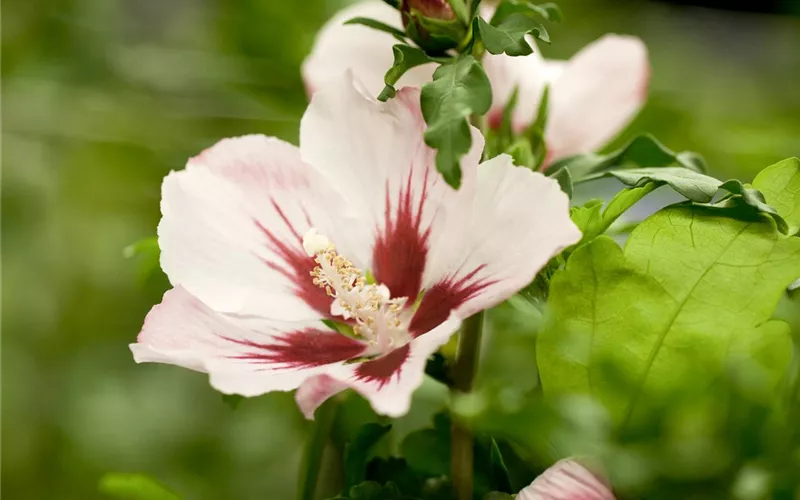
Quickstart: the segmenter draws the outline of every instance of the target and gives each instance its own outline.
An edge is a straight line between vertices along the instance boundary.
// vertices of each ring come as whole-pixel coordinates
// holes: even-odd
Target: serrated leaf
[[[401,30],[378,20],[364,17],[355,17],[345,22],[344,25],[361,25],[390,34],[401,42],[406,42],[406,34]]]
[[[403,44],[398,44],[393,46],[394,62],[384,76],[385,86],[377,99],[384,102],[396,95],[396,90],[394,86],[397,82],[406,72],[415,67],[428,63],[433,62],[421,49]]]
[[[382,425],[375,423],[367,423],[360,428],[355,438],[344,447],[344,463],[345,485],[347,487],[353,486],[363,482],[366,477],[366,469],[370,454],[375,445],[391,430],[392,425]]]
[[[606,154],[597,154],[593,153],[569,156],[558,160],[547,168],[554,172],[561,168],[569,168],[573,178],[576,183],[582,182],[598,178],[601,172],[613,169],[628,168],[639,168],[681,166],[695,171],[702,172],[706,170],[705,163],[699,155],[689,152],[675,153],[648,134],[643,134],[635,138],[625,146],[613,152]]]
[[[472,142],[468,119],[472,114],[483,115],[488,111],[492,101],[491,86],[487,77],[479,63],[470,55],[460,57],[453,63],[441,65],[434,73],[433,81],[424,85],[421,92],[421,104],[423,116],[428,126],[424,135],[425,143],[437,150],[436,159],[437,168],[447,183],[457,189],[460,185],[461,179],[460,158],[470,150]]]
[[[151,477],[143,474],[117,473],[109,473],[101,478],[98,487],[100,492],[110,497],[122,500],[180,500],[180,497]]]
[[[743,221],[727,217],[706,207],[681,205],[664,209],[645,220],[632,232],[623,252],[612,239],[602,236],[573,252],[564,269],[551,280],[548,317],[536,345],[543,391],[550,396],[572,393],[592,393],[608,407],[617,425],[635,416],[637,401],[642,393],[656,399],[684,384],[710,384],[730,363],[754,366],[776,386],[789,361],[791,349],[787,324],[770,318],[786,286],[800,274],[800,239],[781,237],[770,220]],[[624,389],[601,368],[611,362],[629,384]]]
[[[508,470],[503,459],[502,454],[495,440],[491,438],[490,459],[490,487],[494,490],[500,492],[513,493]]]
[[[752,212],[760,212],[770,215],[775,221],[780,231],[786,234],[788,227],[786,223],[774,208],[766,203],[763,195],[757,190],[746,186],[736,179],[723,182],[711,177],[692,170],[680,167],[660,167],[609,171],[603,175],[616,178],[625,184],[632,186],[641,186],[652,182],[658,186],[666,184],[677,192],[693,202],[711,204],[708,206],[726,209],[734,207],[740,208],[744,205],[748,206]],[[735,195],[726,197],[715,203],[710,203],[721,189]]]
[[[786,221],[789,235],[796,235],[800,229],[800,158],[789,158],[768,167],[760,172],[753,181],[753,186],[763,194],[768,204],[775,208],[778,214]]]
[[[509,16],[495,26],[486,22],[480,17],[476,18],[476,27],[487,51],[493,54],[505,53],[510,56],[524,56],[532,53],[533,49],[525,38],[529,33],[536,38],[545,42],[550,43],[549,34],[539,21],[521,13],[516,13]]]

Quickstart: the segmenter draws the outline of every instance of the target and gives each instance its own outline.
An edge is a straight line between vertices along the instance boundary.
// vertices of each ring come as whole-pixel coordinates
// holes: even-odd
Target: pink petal
[[[316,409],[329,398],[347,388],[347,385],[327,375],[319,375],[305,381],[296,391],[295,399],[301,411],[307,419],[313,420]]]
[[[402,30],[402,25],[399,12],[383,2],[375,0],[369,0],[356,3],[340,11],[329,20],[318,33],[310,54],[303,63],[302,73],[309,95],[316,91],[325,87],[329,81],[337,79],[343,71],[350,70],[365,86],[369,95],[377,96],[384,87],[384,74],[393,62],[393,46],[398,43],[390,34],[358,25],[344,25],[344,22],[356,17],[365,17],[375,19]],[[402,76],[396,87],[411,86],[421,87],[425,82],[432,80],[432,73],[436,68],[436,64],[426,64],[412,69]]]
[[[162,249],[161,264],[173,284],[182,286],[216,311],[253,315],[288,320],[319,318],[329,314],[330,299],[321,288],[314,286],[308,273],[314,266],[313,260],[306,255],[301,244],[302,235],[312,226],[327,234],[344,251],[351,247],[363,247],[369,244],[369,239],[359,240],[359,227],[366,227],[347,218],[345,200],[331,189],[323,177],[301,159],[298,148],[279,140],[262,136],[246,136],[221,141],[189,161],[185,170],[170,173],[164,181],[162,191],[162,219],[159,225],[159,243]]]
[[[569,200],[556,181],[531,170],[514,166],[509,156],[502,155],[481,164],[478,173],[478,186],[470,213],[472,223],[468,226],[448,226],[449,232],[432,246],[424,285],[426,292],[410,325],[413,334],[420,335],[440,322],[453,310],[462,318],[503,301],[531,282],[537,273],[553,256],[580,239],[581,233],[569,218]]]
[[[545,135],[549,151],[554,158],[595,151],[604,145],[618,134],[638,112],[646,99],[650,73],[646,47],[638,38],[628,36],[606,35],[585,47],[573,57],[552,84],[549,103],[549,117]]]
[[[306,379],[332,371],[344,361],[363,354],[366,345],[334,332],[318,329],[319,322],[301,322],[283,323],[258,319],[246,319],[215,312],[180,286],[167,292],[162,302],[150,311],[136,343],[130,346],[136,362],[155,362],[173,364],[210,374],[212,385],[222,392],[253,396],[276,390],[290,390],[300,386]]]
[[[558,462],[548,469],[517,495],[517,500],[615,500],[613,494],[607,485],[587,469],[572,459],[566,459]]]
[[[461,161],[463,176],[461,188],[457,191],[448,186],[435,168],[435,152],[423,143],[423,134],[426,127],[419,106],[419,90],[403,88],[395,98],[384,104],[378,102],[359,91],[351,76],[347,76],[316,93],[301,123],[301,150],[304,158],[325,174],[330,183],[340,192],[345,193],[354,211],[365,215],[373,232],[372,243],[366,247],[370,254],[357,256],[369,262],[377,281],[388,286],[393,297],[409,297],[412,303],[419,291],[428,265],[428,250],[441,238],[447,225],[465,225],[475,187],[475,175],[484,140],[473,128],[473,148]]]
[[[535,52],[527,56],[511,57],[504,54],[495,55],[487,54],[484,60],[484,69],[492,84],[493,102],[489,115],[490,125],[496,128],[500,123],[500,116],[515,88],[518,88],[517,103],[512,116],[512,125],[516,131],[521,131],[536,118],[539,105],[545,86],[548,82],[546,63],[536,49]]]
[[[452,315],[436,328],[415,339],[411,343],[399,348],[383,357],[360,364],[341,365],[332,375],[367,398],[377,413],[394,417],[402,416],[409,410],[413,393],[422,383],[427,359],[443,345],[460,326],[460,319]]]

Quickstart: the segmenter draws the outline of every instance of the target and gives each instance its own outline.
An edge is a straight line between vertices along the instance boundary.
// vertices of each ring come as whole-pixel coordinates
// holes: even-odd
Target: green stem
[[[472,389],[477,368],[484,318],[482,311],[465,320],[459,339],[458,350],[452,371],[452,381],[451,390],[452,394],[469,393]],[[461,423],[453,419],[451,431],[451,476],[457,500],[471,500],[473,496],[473,464],[474,456],[473,437],[471,431]]]
[[[312,429],[305,446],[300,468],[298,491],[298,500],[314,500],[324,452],[333,424],[338,402],[335,397],[326,402],[317,410]]]

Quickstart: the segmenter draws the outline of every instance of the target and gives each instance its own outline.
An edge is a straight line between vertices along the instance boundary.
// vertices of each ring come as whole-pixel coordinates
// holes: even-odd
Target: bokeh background
[[[317,0],[298,2],[267,0],[5,0],[2,13],[2,490],[4,499],[98,499],[97,480],[106,471],[151,472],[187,499],[292,498],[304,433],[309,429],[287,393],[243,401],[234,411],[208,385],[205,376],[170,366],[135,365],[126,345],[134,340],[144,317],[169,284],[159,271],[150,272],[152,252],[125,259],[123,248],[154,233],[159,217],[160,181],[169,170],[182,168],[187,158],[225,136],[262,132],[296,142],[299,120],[307,102],[298,70],[320,24],[346,2]],[[650,102],[628,132],[649,131],[673,149],[702,152],[717,177],[750,180],[758,170],[783,158],[800,154],[800,2],[793,0],[750,2],[748,12],[713,9],[699,1],[559,0],[566,22],[551,29],[553,45],[541,48],[546,56],[564,58],[607,31],[642,36],[650,50],[653,74]],[[537,315],[523,307],[507,307],[494,327],[514,331],[516,344],[489,345],[480,376],[485,387],[499,386],[532,363],[531,356],[515,346],[532,343]],[[419,393],[416,411],[399,423],[400,430],[422,426],[442,401],[442,388],[430,383]],[[784,314],[790,317],[797,311],[784,303]],[[535,374],[522,384],[535,384]]]

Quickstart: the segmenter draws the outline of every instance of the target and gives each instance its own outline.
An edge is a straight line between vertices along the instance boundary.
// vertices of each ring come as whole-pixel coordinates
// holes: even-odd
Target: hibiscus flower
[[[170,363],[210,374],[210,384],[220,392],[248,396],[297,389],[298,404],[308,418],[325,399],[348,387],[367,397],[377,413],[398,417],[408,410],[412,393],[422,382],[426,360],[457,331],[463,318],[501,302],[529,283],[548,260],[581,236],[569,217],[568,199],[554,180],[515,165],[506,154],[479,164],[484,141],[477,129],[472,129],[473,149],[462,159],[463,180],[460,190],[452,190],[435,169],[435,152],[423,143],[424,126],[417,88],[404,88],[389,103],[380,103],[362,90],[349,73],[317,90],[301,122],[299,148],[275,138],[254,135],[223,140],[190,160],[184,170],[170,173],[162,184],[162,218],[158,228],[162,268],[174,286],[150,312],[132,350],[136,361]]]
[[[545,133],[548,156],[547,162],[571,155],[596,151],[616,136],[638,112],[646,99],[650,72],[645,45],[639,39],[631,36],[606,35],[582,49],[568,61],[544,60],[536,49],[532,55],[518,57],[486,54],[483,64],[492,85],[494,100],[489,116],[491,123],[497,124],[502,110],[516,87],[519,91],[517,105],[512,116],[512,125],[520,132],[535,119],[545,86],[549,86],[548,117]],[[384,87],[383,76],[392,64],[392,46],[398,42],[389,34],[359,25],[344,25],[345,21],[357,17],[369,17],[402,29],[400,14],[390,6],[378,0],[367,0],[348,7],[336,14],[319,32],[311,53],[303,64],[303,78],[310,93],[324,85],[328,78],[349,67],[365,85],[371,95],[377,96]],[[399,80],[399,85],[421,86],[431,80],[436,65],[432,63],[413,68]]]
[[[556,463],[539,476],[516,496],[516,500],[614,500],[614,497],[608,485],[594,474],[573,459],[565,459]]]

